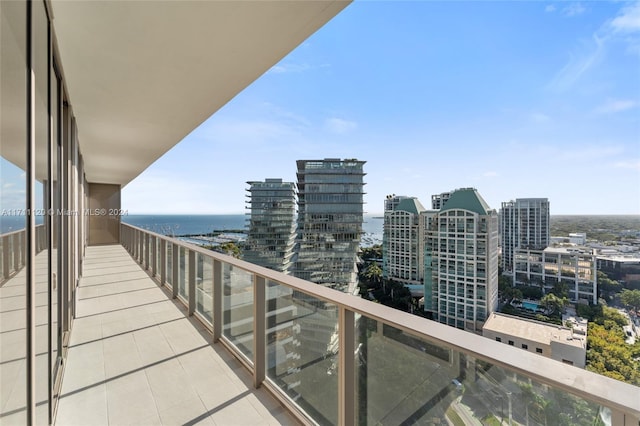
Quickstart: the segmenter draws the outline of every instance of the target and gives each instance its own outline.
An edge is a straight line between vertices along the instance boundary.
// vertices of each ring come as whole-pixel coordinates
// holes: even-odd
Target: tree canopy
[[[624,289],[620,294],[620,301],[627,307],[636,311],[640,309],[640,290],[634,290]]]

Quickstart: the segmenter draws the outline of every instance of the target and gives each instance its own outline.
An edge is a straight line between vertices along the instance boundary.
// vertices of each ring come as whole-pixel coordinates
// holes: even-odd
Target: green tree
[[[551,293],[556,295],[559,299],[567,298],[569,294],[569,287],[566,282],[561,281],[554,284],[552,291],[551,289]]]
[[[632,290],[624,289],[620,294],[620,301],[627,307],[636,311],[640,309],[640,290]]]
[[[550,315],[557,314],[555,315],[560,315],[568,304],[568,300],[565,296],[561,298],[553,293],[550,293],[542,297],[540,301],[542,306],[548,311]]]
[[[381,282],[382,278],[383,270],[375,263],[373,262],[368,264],[368,265],[365,269],[362,274],[363,277],[370,282],[377,283]]]
[[[622,287],[618,281],[609,278],[606,274],[601,271],[597,271],[597,276],[598,288],[600,292],[600,296],[607,299],[611,299],[613,296],[621,291]]]
[[[539,299],[543,296],[543,292],[542,291],[539,287],[527,286],[518,286],[517,289],[520,290],[523,297],[531,299]]]
[[[640,364],[637,359],[640,348],[640,344],[630,345],[625,342],[626,337],[622,328],[627,322],[626,318],[615,309],[604,306],[602,310],[602,314],[596,317],[588,326],[587,349],[587,369],[609,377],[640,386]]]
[[[236,243],[232,242],[226,242],[214,247],[213,245],[212,250],[232,256],[236,258],[240,258],[241,254],[241,249]]]
[[[383,257],[382,250],[382,245],[378,244],[370,247],[366,247],[361,249],[360,257],[366,262],[376,259],[380,259]]]

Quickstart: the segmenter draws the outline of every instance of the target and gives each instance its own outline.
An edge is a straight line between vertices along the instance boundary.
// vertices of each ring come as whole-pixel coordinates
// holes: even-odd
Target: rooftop
[[[415,214],[416,215],[426,210],[417,198],[410,198],[402,199],[398,204],[395,209],[397,211],[403,211]]]
[[[456,209],[468,210],[476,213],[480,215],[487,215],[491,209],[486,202],[480,195],[475,188],[461,188],[463,189],[458,189],[452,192],[450,198],[445,202],[440,211],[444,211]]]
[[[485,323],[483,329],[514,336],[547,345],[550,345],[553,341],[580,348],[586,348],[586,339],[581,336],[575,336],[569,328],[557,326],[504,314],[498,313],[493,313]]]

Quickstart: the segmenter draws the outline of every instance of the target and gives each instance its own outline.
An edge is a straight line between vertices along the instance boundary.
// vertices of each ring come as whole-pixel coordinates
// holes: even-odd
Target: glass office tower
[[[297,160],[298,214],[296,249],[296,256],[293,273],[297,277],[353,294],[357,291],[357,275],[356,260],[362,233],[363,214],[364,176],[363,166],[366,162],[353,159],[334,159],[329,158],[322,160]]]

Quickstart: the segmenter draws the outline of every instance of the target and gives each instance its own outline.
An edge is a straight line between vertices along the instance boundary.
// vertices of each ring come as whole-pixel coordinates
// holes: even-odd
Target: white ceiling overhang
[[[76,118],[78,134],[87,180],[94,183],[127,184],[172,147],[345,7],[350,1],[54,1],[52,5],[55,35],[71,105]]]

